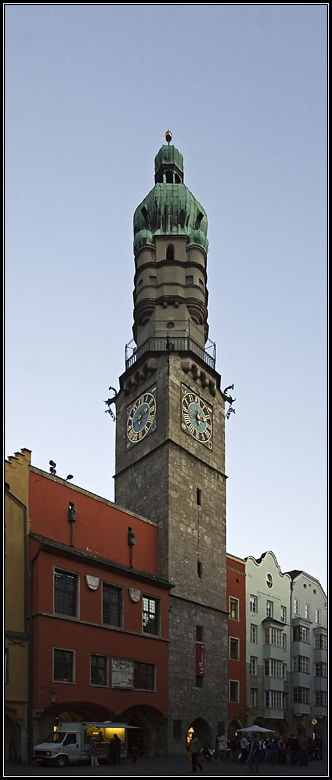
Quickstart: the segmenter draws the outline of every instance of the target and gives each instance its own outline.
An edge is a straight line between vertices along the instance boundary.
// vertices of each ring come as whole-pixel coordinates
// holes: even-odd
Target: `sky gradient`
[[[113,501],[115,424],[105,412],[104,400],[124,370],[124,346],[132,339],[134,262],[132,218],[135,209],[154,185],[154,158],[170,128],[174,144],[184,156],[184,182],[208,213],[209,336],[217,344],[217,369],[222,377],[222,388],[234,383],[235,413],[226,421],[227,549],[232,555],[258,557],[266,550],[274,551],[282,571],[303,569],[326,585],[327,549],[327,379],[327,165],[327,5],[8,5],[5,10],[5,457],[24,447],[32,450],[32,464],[48,472],[50,458],[56,462],[57,476],[74,475],[73,483]]]

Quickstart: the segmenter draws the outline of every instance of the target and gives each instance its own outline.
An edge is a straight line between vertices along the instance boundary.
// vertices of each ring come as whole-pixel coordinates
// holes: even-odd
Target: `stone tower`
[[[168,578],[174,586],[170,594],[169,657],[169,715],[163,736],[169,755],[183,754],[188,729],[193,725],[203,741],[213,743],[217,733],[227,733],[227,657],[226,564],[225,400],[220,388],[220,377],[215,368],[215,346],[211,341],[212,351],[205,349],[208,338],[207,305],[207,217],[205,211],[183,182],[183,157],[170,142],[171,134],[167,132],[166,141],[155,158],[155,185],[136,210],[134,216],[134,251],[135,259],[133,332],[135,347],[131,355],[126,354],[126,370],[120,378],[120,390],[117,399],[115,502],[158,523],[159,575]]]

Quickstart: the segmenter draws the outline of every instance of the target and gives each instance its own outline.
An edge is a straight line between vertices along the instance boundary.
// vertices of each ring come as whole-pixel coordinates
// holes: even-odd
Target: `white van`
[[[91,738],[94,736],[98,762],[108,760],[110,739],[116,734],[121,741],[121,758],[125,758],[127,754],[127,729],[137,728],[124,723],[107,722],[76,722],[67,723],[59,722],[57,729],[52,732],[45,741],[35,746],[33,750],[33,759],[42,765],[53,764],[60,767],[64,767],[70,764],[90,760],[89,750]]]

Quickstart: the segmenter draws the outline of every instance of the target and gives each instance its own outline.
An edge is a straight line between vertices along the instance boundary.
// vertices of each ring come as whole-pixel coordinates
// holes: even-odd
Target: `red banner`
[[[204,674],[204,651],[205,647],[203,643],[196,642],[196,676],[203,676]]]

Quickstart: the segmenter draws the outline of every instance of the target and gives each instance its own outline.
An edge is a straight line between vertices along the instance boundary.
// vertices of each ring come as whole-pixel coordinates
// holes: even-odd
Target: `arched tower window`
[[[174,247],[173,245],[169,245],[167,248],[166,255],[166,260],[169,261],[173,261],[174,259]]]
[[[173,183],[173,172],[171,171],[166,171],[166,183]]]

